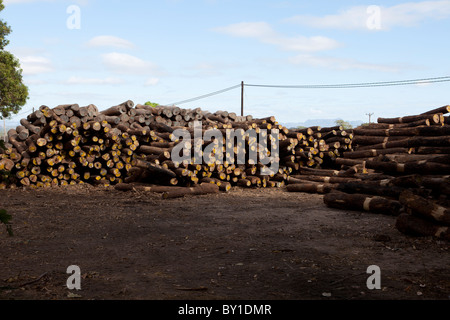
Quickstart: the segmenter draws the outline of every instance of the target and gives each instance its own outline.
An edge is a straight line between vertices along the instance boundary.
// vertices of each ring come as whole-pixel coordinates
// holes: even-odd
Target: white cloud
[[[38,74],[52,72],[53,68],[52,64],[50,60],[44,57],[38,56],[26,56],[22,57],[18,57],[20,62],[21,67],[23,70],[23,75],[36,75]]]
[[[28,3],[36,2],[41,1],[47,1],[45,2],[54,1],[52,0],[4,0],[4,4],[7,5],[13,4]]]
[[[134,48],[134,44],[127,40],[117,37],[113,36],[109,36],[105,35],[107,36],[98,36],[91,39],[87,44],[90,47],[110,47],[123,48],[127,49]]]
[[[110,77],[104,79],[96,78],[92,78],[74,77],[70,77],[66,82],[67,84],[71,84],[78,85],[78,84],[85,85],[112,85],[123,84],[124,82],[122,79]]]
[[[35,86],[40,85],[44,85],[49,84],[49,82],[41,79],[28,79],[28,78],[23,82],[27,85],[33,85]]]
[[[356,60],[331,57],[318,56],[314,56],[309,54],[301,54],[291,58],[289,61],[293,64],[300,65],[329,68],[340,70],[358,69],[365,70],[369,70],[387,72],[395,72],[399,71],[399,68],[385,65],[369,63],[361,62]]]
[[[242,37],[262,38],[271,37],[275,36],[275,33],[269,24],[265,22],[243,22],[234,24],[224,27],[215,28],[214,30],[220,32],[233,36]]]
[[[151,62],[143,60],[134,56],[128,54],[114,52],[102,55],[103,63],[109,68],[118,73],[137,74],[152,74],[159,73],[157,66]]]
[[[160,80],[157,78],[151,78],[147,80],[144,85],[147,86],[154,86],[158,84]]]
[[[5,7],[6,5],[17,4],[31,3],[44,2],[55,2],[58,0],[4,0]],[[74,3],[73,2],[80,4],[85,5],[87,4],[89,0],[73,0],[70,2]]]
[[[348,29],[346,30],[363,29],[368,30],[371,19],[376,18],[379,22],[379,27],[372,30],[389,30],[395,27],[409,27],[417,25],[426,20],[436,20],[445,19],[450,17],[450,0],[434,1],[412,2],[404,3],[389,7],[375,6],[355,6],[332,15],[320,16],[302,15],[298,15],[285,20],[285,21],[316,28]]]
[[[215,28],[214,31],[237,37],[254,38],[260,41],[260,42],[277,46],[284,50],[291,51],[311,52],[328,50],[336,48],[340,45],[338,42],[332,39],[326,37],[320,36],[307,37],[303,36],[289,37],[284,36],[278,33],[266,22],[244,22],[234,24],[224,27]]]
[[[210,77],[214,77],[223,75],[225,71],[232,69],[240,68],[241,66],[236,63],[212,62],[201,62],[192,66],[185,68],[183,74],[180,76],[191,78],[195,78],[199,77],[201,78]]]

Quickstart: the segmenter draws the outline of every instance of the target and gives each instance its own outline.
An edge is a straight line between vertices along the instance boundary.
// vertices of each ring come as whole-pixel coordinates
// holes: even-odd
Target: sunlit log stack
[[[115,123],[107,113],[99,112],[95,105],[81,107],[75,103],[71,105],[62,105],[52,109],[46,106],[42,106],[36,111],[20,121],[21,125],[8,131],[8,142],[3,150],[0,150],[1,155],[0,168],[10,172],[17,179],[17,185],[42,187],[46,186],[76,184],[86,182],[95,184],[120,181],[130,167],[132,154],[139,144],[136,137],[112,128]],[[113,109],[130,110],[132,102],[127,102],[111,108],[108,112]],[[5,187],[4,182],[0,187]]]
[[[355,150],[351,152],[345,152],[342,157],[335,160],[336,165],[340,166],[340,170],[352,168],[360,172],[354,176],[362,180],[336,184],[324,198],[325,203],[331,207],[346,209],[358,208],[376,213],[394,214],[398,216],[396,225],[398,230],[404,233],[413,235],[432,236],[444,239],[450,239],[449,201],[450,189],[450,123],[449,119],[450,106],[444,106],[422,114],[396,118],[379,118],[377,123],[355,129],[353,142]],[[374,209],[373,202],[381,198],[391,201],[382,210]]]
[[[353,150],[353,134],[352,130],[346,130],[341,126],[337,126],[325,128],[318,126],[295,130],[294,131],[300,133],[305,137],[303,139],[296,148],[296,159],[300,167],[329,167],[331,161],[341,156],[343,152],[349,151]]]
[[[450,188],[450,114],[450,106],[445,106],[417,115],[394,118],[379,118],[377,123],[362,126],[353,130],[351,150],[343,151],[340,157],[334,157],[332,163],[320,168],[302,168],[288,178],[287,191],[292,192],[302,192],[324,194],[324,201],[327,206],[347,210],[356,210],[398,216],[396,226],[401,232],[413,235],[432,236],[443,239],[449,239],[449,226],[448,215]]]
[[[78,104],[61,105],[54,108],[43,106],[20,121],[20,125],[8,132],[8,141],[0,151],[0,170],[10,172],[10,178],[0,180],[0,188],[11,186],[21,186],[40,187],[86,183],[99,185],[148,184],[190,187],[204,183],[215,184],[223,191],[228,191],[232,186],[251,187],[282,187],[291,175],[297,173],[304,167],[320,167],[324,159],[337,157],[342,146],[339,141],[328,141],[345,135],[341,127],[308,130],[304,133],[288,129],[279,124],[274,117],[255,119],[251,116],[241,117],[225,111],[209,112],[199,109],[189,110],[176,107],[136,105],[130,100],[102,111],[93,104],[81,108]],[[192,140],[189,147],[193,150],[199,142],[201,151],[214,143],[213,154],[222,162],[202,160],[199,164],[195,159],[178,163],[172,160],[172,151],[181,142],[174,137],[174,130],[183,129],[193,134],[195,120],[201,123],[203,133],[209,129],[218,129],[223,135],[223,146],[219,145],[217,140]],[[227,157],[226,148],[228,129],[253,130],[263,138],[270,137],[274,133],[279,137],[279,146],[272,146],[269,138],[264,147],[256,139],[246,138],[243,146],[234,146],[243,148],[247,155],[243,164],[224,161]],[[280,164],[278,170],[269,175],[261,173],[262,159],[271,156]],[[257,162],[252,162],[248,155],[252,151],[262,151]]]

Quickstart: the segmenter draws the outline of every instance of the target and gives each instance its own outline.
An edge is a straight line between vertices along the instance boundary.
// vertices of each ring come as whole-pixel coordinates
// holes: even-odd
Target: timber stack
[[[19,186],[32,187],[45,187],[86,183],[96,185],[114,185],[119,189],[140,188],[148,191],[151,186],[174,187],[184,187],[187,193],[192,194],[191,188],[206,184],[215,184],[222,191],[228,191],[232,186],[249,187],[281,187],[285,185],[290,175],[298,173],[305,167],[311,169],[319,167],[326,161],[337,157],[343,149],[352,147],[350,141],[339,141],[348,134],[340,127],[330,128],[316,128],[302,132],[288,129],[279,124],[274,117],[255,119],[251,116],[242,117],[225,111],[209,112],[198,109],[183,109],[173,106],[159,106],[135,105],[129,100],[101,111],[93,104],[82,107],[77,104],[60,105],[54,108],[42,106],[20,122],[20,126],[8,131],[8,142],[0,147],[0,170],[9,172],[8,179],[0,178],[0,188]],[[245,164],[234,164],[226,161],[218,162],[217,159],[226,159],[227,129],[253,130],[263,138],[276,134],[280,140],[279,147],[261,144],[257,139],[245,138],[244,145],[245,153],[261,151],[257,163],[246,156]],[[194,135],[195,122],[200,121],[202,133],[210,129],[217,129],[225,137],[222,146],[217,139],[181,141],[174,135],[175,130],[182,129]],[[213,154],[212,161],[196,161],[192,158],[179,162],[173,161],[171,152],[183,142],[183,147],[194,151],[196,147],[200,148],[200,154],[208,147]],[[266,176],[261,173],[262,159],[270,154],[280,165],[278,170]],[[156,192],[162,192],[160,188],[152,188]]]
[[[353,141],[354,151],[344,152],[342,158],[336,158],[334,162],[339,169],[332,175],[349,180],[332,184],[332,180],[328,180],[328,184],[322,184],[319,191],[325,192],[324,201],[329,207],[344,209],[354,209],[397,216],[396,228],[405,234],[429,236],[450,240],[450,203],[448,199],[450,192],[450,117],[446,114],[450,113],[450,106],[445,106],[417,115],[395,118],[379,118],[377,123],[360,127],[353,130]],[[349,170],[355,173],[345,178]]]

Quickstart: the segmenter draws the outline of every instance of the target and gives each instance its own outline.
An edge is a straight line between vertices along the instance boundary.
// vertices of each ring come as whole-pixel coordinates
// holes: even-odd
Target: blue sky
[[[450,75],[449,51],[450,1],[309,1],[161,0],[157,1],[53,0],[4,0],[5,8],[0,17],[12,27],[8,50],[18,57],[23,68],[24,80],[30,90],[30,100],[14,120],[18,120],[43,104],[54,107],[60,104],[77,103],[81,105],[95,104],[101,110],[131,99],[137,104],[149,101],[167,104],[188,99],[236,85],[240,83],[287,85],[355,83],[430,78]],[[278,89],[245,87],[245,113],[258,117],[275,116],[282,123],[319,119],[368,120],[367,113],[374,113],[374,118],[417,114],[450,103],[448,82],[395,87],[346,89]],[[211,111],[224,110],[240,113],[240,88],[226,93],[180,106],[186,108],[200,108]]]

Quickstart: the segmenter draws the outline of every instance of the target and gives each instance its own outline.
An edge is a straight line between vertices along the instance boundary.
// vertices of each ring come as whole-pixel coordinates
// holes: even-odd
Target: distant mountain
[[[319,126],[322,127],[331,127],[336,126],[336,121],[342,119],[312,119],[304,122],[288,123],[280,123],[284,126],[288,128],[296,128],[300,126],[305,127]],[[353,121],[346,121],[349,123],[355,128],[359,126],[365,122],[361,121],[355,120]]]

